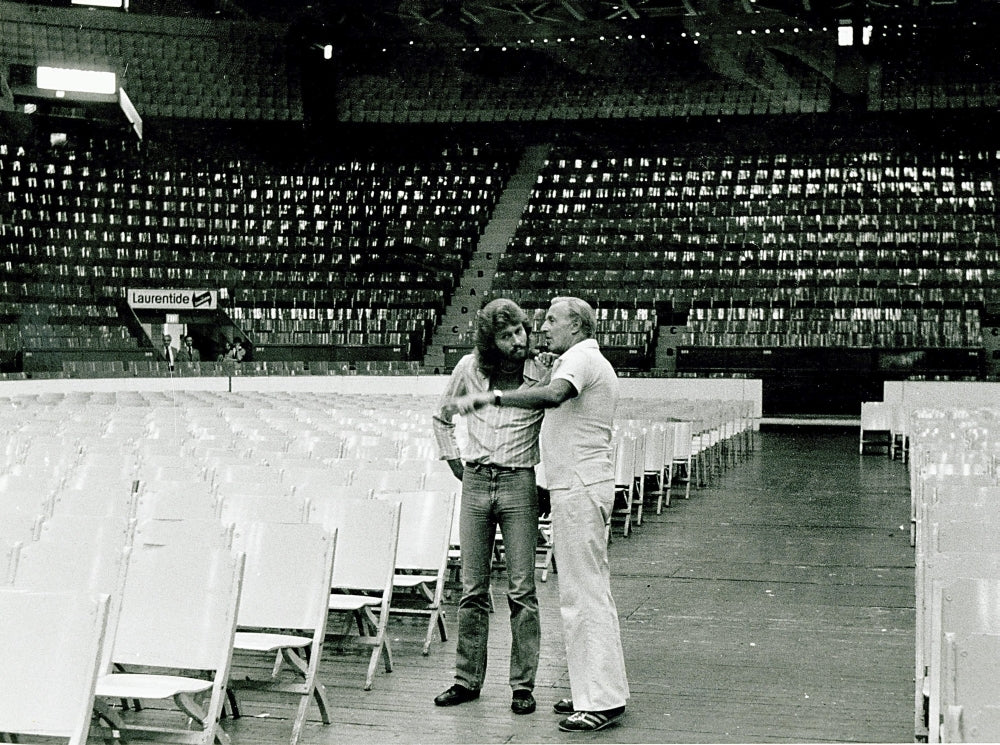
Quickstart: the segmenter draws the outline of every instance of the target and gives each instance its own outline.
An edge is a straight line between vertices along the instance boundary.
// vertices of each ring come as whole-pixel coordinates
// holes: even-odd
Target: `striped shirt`
[[[543,416],[543,411],[508,407],[485,406],[463,417],[467,429],[468,441],[463,450],[459,449],[455,433],[456,425],[452,418],[444,415],[442,410],[445,403],[455,397],[491,390],[490,380],[480,372],[475,354],[467,354],[459,361],[452,373],[441,400],[441,405],[433,418],[433,428],[440,457],[445,460],[462,459],[466,462],[523,468],[535,466],[539,461],[538,436]],[[542,385],[548,382],[549,371],[533,360],[525,360],[521,389]]]

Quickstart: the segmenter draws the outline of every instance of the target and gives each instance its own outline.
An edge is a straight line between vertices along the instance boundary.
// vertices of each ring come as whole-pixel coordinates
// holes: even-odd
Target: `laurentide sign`
[[[215,310],[218,306],[218,291],[214,290],[188,289],[127,289],[127,303],[134,309],[181,310]]]

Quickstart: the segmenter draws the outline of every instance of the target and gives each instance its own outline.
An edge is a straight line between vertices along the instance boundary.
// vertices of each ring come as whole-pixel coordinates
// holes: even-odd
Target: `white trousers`
[[[617,610],[611,591],[605,527],[610,518],[614,500],[614,484],[612,480],[586,486],[578,479],[572,488],[550,490],[552,526],[567,664],[574,708],[579,711],[600,711],[624,706],[629,695]]]

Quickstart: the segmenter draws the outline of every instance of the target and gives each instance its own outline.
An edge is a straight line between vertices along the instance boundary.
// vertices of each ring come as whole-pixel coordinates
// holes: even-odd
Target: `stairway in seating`
[[[481,306],[484,294],[491,288],[499,259],[514,235],[522,214],[530,198],[536,183],[538,174],[544,165],[551,146],[546,144],[527,147],[519,165],[501,195],[479,241],[468,266],[444,313],[425,354],[423,365],[427,372],[447,372],[453,364],[446,361],[446,347],[469,347],[470,343],[463,333],[469,330],[469,323]]]

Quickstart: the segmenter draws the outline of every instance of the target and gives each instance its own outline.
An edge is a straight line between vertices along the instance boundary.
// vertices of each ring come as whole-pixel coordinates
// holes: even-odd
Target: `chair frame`
[[[393,670],[392,651],[387,629],[393,592],[401,509],[401,503],[369,499],[354,499],[344,498],[333,503],[343,515],[355,512],[363,516],[359,520],[324,522],[328,530],[337,529],[339,549],[335,557],[328,611],[346,614],[345,625],[341,637],[349,635],[351,620],[355,621],[362,641],[373,646],[365,679],[364,690],[370,690],[379,660],[383,657],[386,673]],[[349,541],[364,543],[370,551],[374,541],[384,541],[386,549],[377,562],[359,560],[357,555],[351,556],[347,546]]]
[[[238,528],[234,540],[237,547],[246,553],[247,563],[234,649],[243,652],[271,653],[276,656],[269,680],[231,679],[229,700],[234,718],[240,715],[233,690],[246,688],[296,694],[300,696],[289,745],[296,745],[301,735],[310,701],[315,700],[324,726],[331,723],[326,687],[317,678],[328,618],[328,601],[332,580],[336,536],[318,525],[303,523],[273,523],[257,521]],[[282,664],[288,664],[301,679],[295,682],[281,682],[278,677]]]

